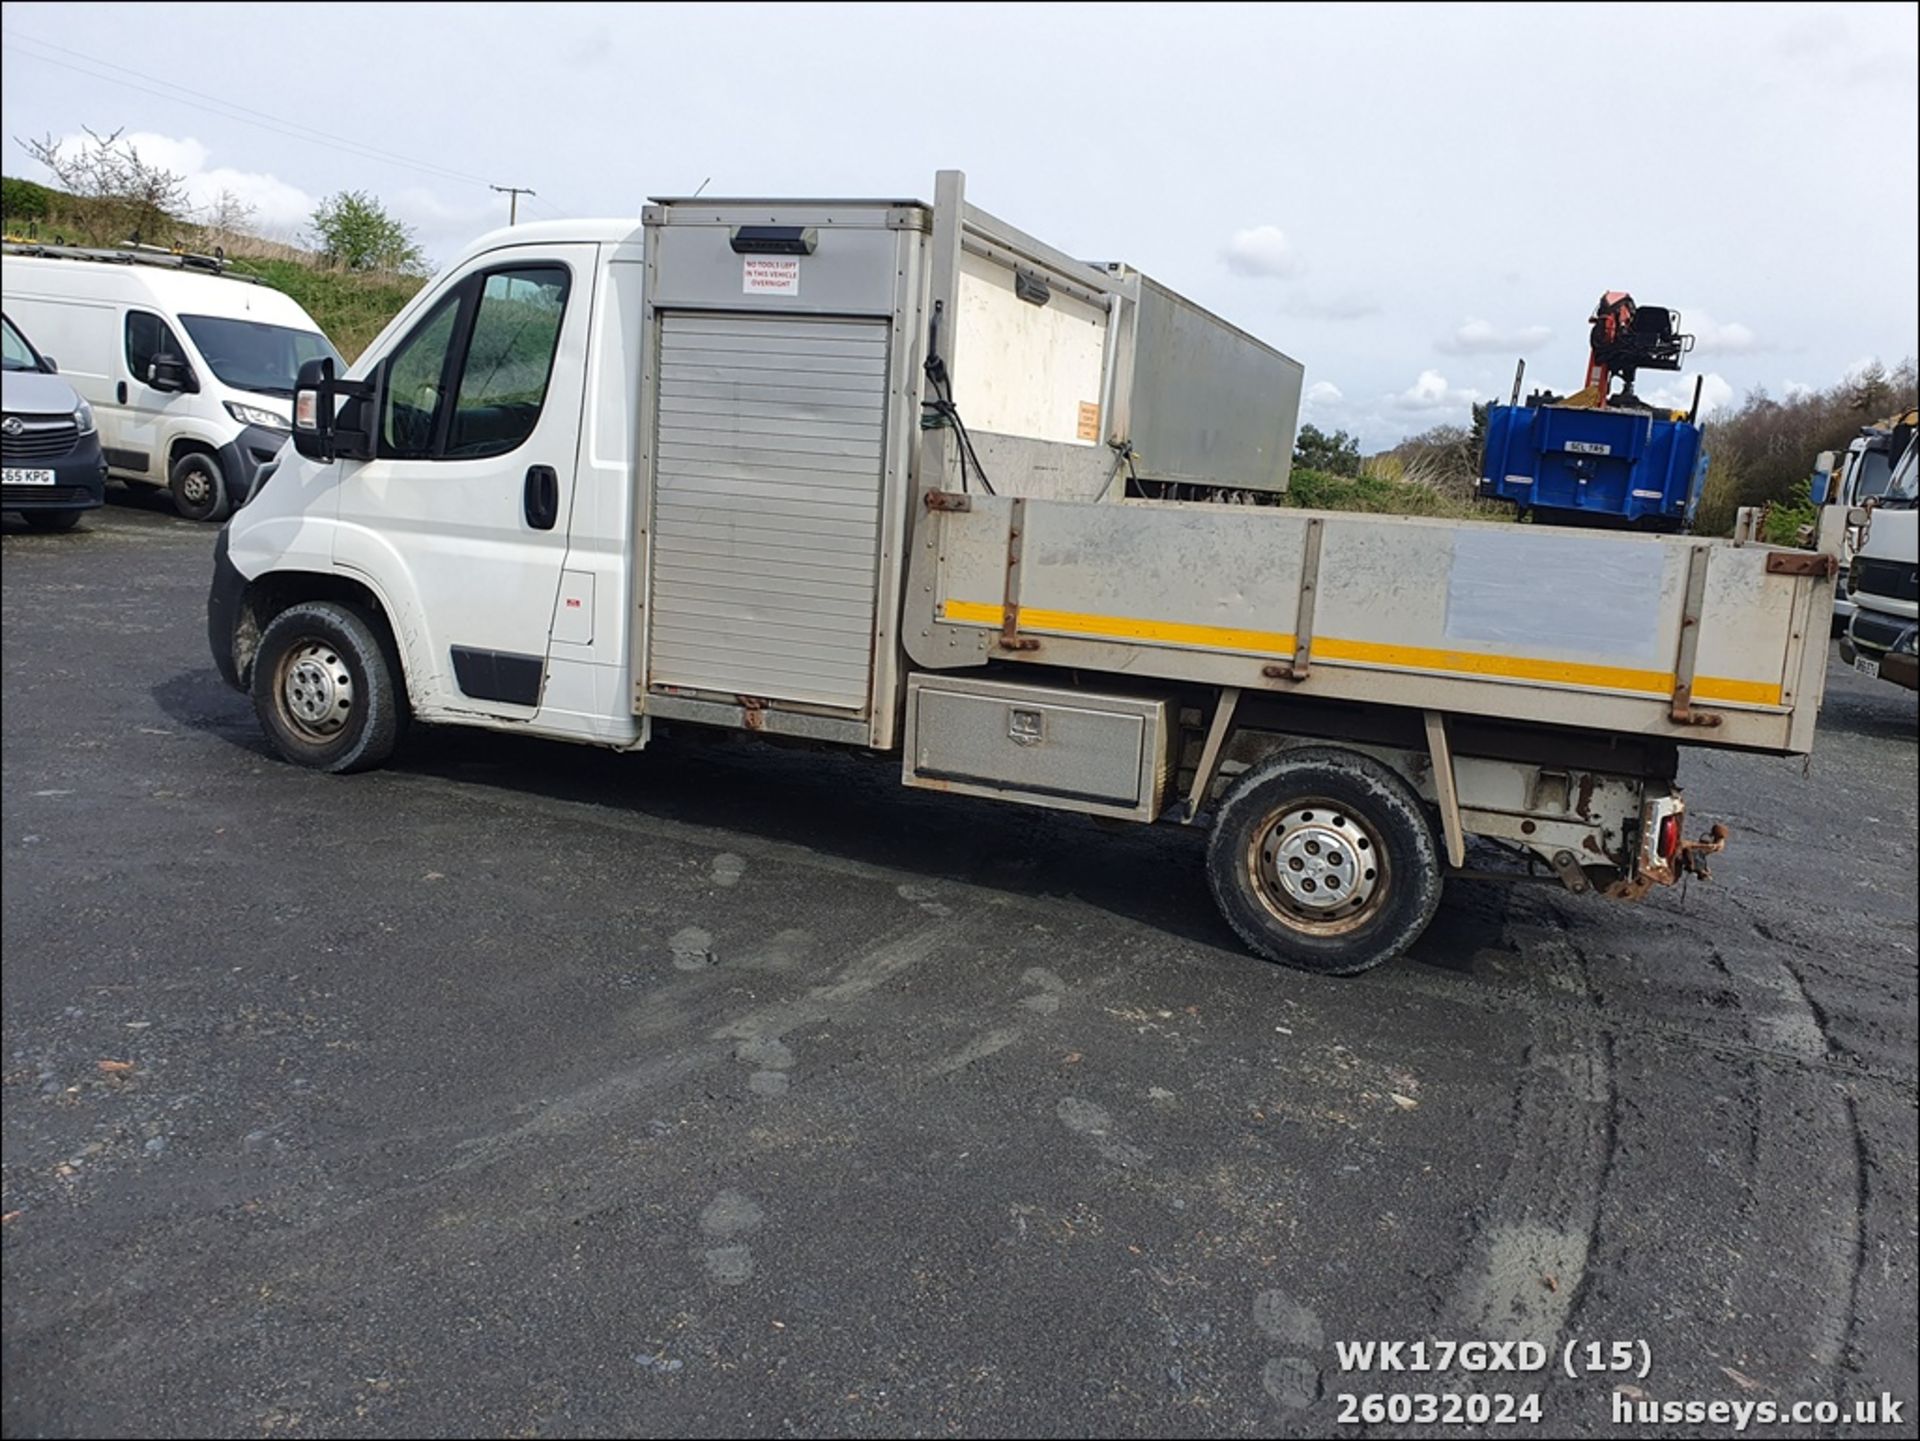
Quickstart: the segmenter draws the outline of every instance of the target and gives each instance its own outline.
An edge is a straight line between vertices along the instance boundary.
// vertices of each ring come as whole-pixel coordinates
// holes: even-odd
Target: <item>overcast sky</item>
[[[521,216],[632,215],[650,193],[789,194],[930,196],[937,167],[965,169],[971,201],[1081,257],[1129,261],[1305,362],[1311,420],[1358,431],[1369,450],[1436,423],[1463,420],[1469,400],[1507,393],[1516,356],[1527,356],[1530,382],[1575,389],[1585,360],[1585,316],[1605,288],[1680,309],[1699,341],[1690,370],[1707,373],[1709,399],[1829,383],[1872,356],[1891,364],[1915,352],[1920,293],[1916,9],[1913,5],[1384,7],[1014,6],[117,5],[10,3],[4,9],[5,172],[43,178],[15,139],[123,127],[206,198],[227,187],[257,206],[259,227],[291,238],[316,199],[346,188],[375,192],[441,261],[507,214],[485,181],[534,187]]]

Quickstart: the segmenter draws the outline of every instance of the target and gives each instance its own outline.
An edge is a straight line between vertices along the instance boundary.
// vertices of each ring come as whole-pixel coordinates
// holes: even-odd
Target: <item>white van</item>
[[[45,351],[58,356],[61,376],[93,407],[110,476],[135,485],[170,488],[178,512],[191,519],[218,521],[250,496],[263,467],[274,459],[288,435],[290,400],[298,367],[309,359],[340,357],[297,301],[263,283],[225,272],[217,259],[168,253],[9,244],[1,271],[6,311]]]

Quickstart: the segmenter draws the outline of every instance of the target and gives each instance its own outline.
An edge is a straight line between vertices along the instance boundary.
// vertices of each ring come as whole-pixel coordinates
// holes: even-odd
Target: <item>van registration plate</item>
[[[21,485],[26,486],[53,486],[56,482],[55,472],[50,469],[25,469],[8,467],[0,470],[0,483],[9,486]]]
[[[1860,673],[1866,676],[1877,679],[1880,674],[1880,662],[1876,659],[1856,655],[1853,664],[1855,669]]]

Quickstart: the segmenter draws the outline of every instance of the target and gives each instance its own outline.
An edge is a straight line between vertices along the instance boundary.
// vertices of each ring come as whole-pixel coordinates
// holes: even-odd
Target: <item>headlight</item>
[[[281,431],[291,431],[291,424],[287,417],[269,409],[228,401],[224,407],[238,422]]]
[[[95,416],[90,404],[82,398],[72,414],[80,435],[88,435],[95,431]]]

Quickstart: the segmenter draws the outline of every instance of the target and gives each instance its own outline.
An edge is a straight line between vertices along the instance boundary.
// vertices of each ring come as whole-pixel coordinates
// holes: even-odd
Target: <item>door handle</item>
[[[125,405],[127,398],[127,385],[125,381],[117,382],[116,391],[116,395],[117,403]]]
[[[557,522],[559,503],[559,491],[557,474],[553,467],[541,465],[529,466],[526,473],[523,497],[524,514],[529,526],[537,530],[551,530]]]

